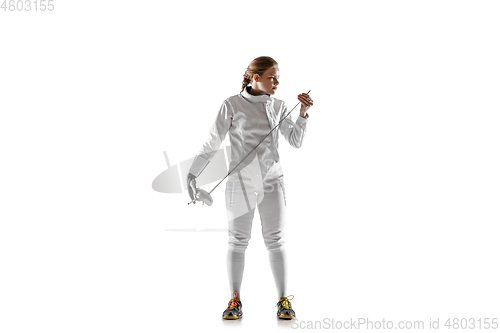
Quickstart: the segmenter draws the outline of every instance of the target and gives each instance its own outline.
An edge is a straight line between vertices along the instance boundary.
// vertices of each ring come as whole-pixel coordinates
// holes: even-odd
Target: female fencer
[[[223,319],[238,319],[242,317],[242,308],[240,288],[244,269],[245,253],[251,235],[252,221],[257,207],[262,227],[262,233],[267,250],[279,298],[277,316],[281,319],[295,319],[295,313],[291,306],[290,296],[286,296],[287,290],[287,266],[284,245],[284,233],[286,196],[283,175],[278,152],[278,131],[274,130],[270,135],[266,136],[282,119],[279,130],[291,146],[298,148],[302,145],[309,116],[307,112],[314,102],[307,93],[298,94],[298,99],[301,103],[300,114],[294,122],[289,114],[283,121],[288,109],[283,101],[274,97],[279,84],[280,74],[277,62],[270,57],[262,56],[253,60],[245,72],[241,92],[224,100],[209,133],[209,137],[194,160],[187,177],[188,188],[191,199],[195,201],[197,192],[196,179],[218,151],[228,132],[231,149],[229,170],[234,170],[228,175],[225,194],[228,224],[229,245],[227,255],[227,264],[231,298],[222,316]]]

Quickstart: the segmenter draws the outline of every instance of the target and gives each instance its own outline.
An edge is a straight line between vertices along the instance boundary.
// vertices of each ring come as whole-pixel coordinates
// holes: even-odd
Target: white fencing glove
[[[187,180],[187,186],[190,197],[192,201],[189,203],[196,203],[196,201],[200,201],[209,206],[211,206],[213,202],[211,195],[206,191],[202,189],[196,187],[196,179],[201,173],[210,161],[198,155],[196,156],[190,169],[188,173]]]
[[[187,186],[189,195],[192,201],[196,200],[195,196],[197,192],[196,183],[196,177],[191,173],[189,173],[187,177]]]

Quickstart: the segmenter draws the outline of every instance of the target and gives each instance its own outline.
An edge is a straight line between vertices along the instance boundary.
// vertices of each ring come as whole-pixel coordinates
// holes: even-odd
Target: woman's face
[[[269,69],[261,75],[256,74],[254,77],[257,86],[256,88],[268,94],[273,94],[276,92],[279,81],[279,76],[280,74],[278,66],[275,65]]]

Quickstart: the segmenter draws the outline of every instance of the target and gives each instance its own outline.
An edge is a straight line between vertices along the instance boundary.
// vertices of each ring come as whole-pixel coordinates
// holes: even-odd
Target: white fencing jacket
[[[239,164],[243,158],[253,150],[259,143],[279,122],[287,113],[287,107],[283,101],[267,94],[261,95],[253,95],[249,93],[251,86],[247,86],[240,94],[229,97],[224,101],[210,130],[208,138],[195,158],[189,172],[198,177],[219,149],[228,132],[231,146],[231,154],[229,171]],[[244,168],[257,158],[263,176],[272,177],[279,177],[283,175],[279,163],[278,144],[278,131],[274,130],[251,155],[246,158],[232,173],[233,174]],[[292,147],[300,148],[306,131],[307,119],[299,116],[294,123],[290,115],[279,125],[279,130]]]

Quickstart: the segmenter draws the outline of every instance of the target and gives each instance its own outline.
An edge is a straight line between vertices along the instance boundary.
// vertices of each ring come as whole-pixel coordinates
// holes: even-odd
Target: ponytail
[[[247,85],[248,86],[252,81],[251,77],[248,73],[248,69],[243,76],[244,78],[242,84],[242,90],[240,91],[243,91]]]

